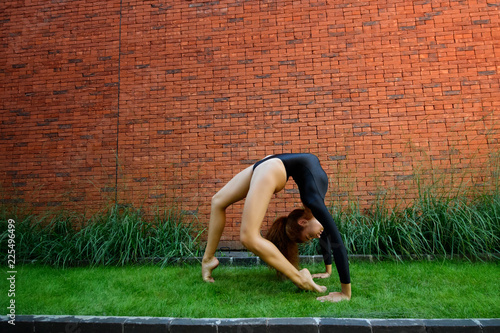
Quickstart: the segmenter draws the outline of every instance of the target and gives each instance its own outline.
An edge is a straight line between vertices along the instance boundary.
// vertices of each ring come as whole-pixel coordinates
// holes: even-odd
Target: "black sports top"
[[[305,207],[309,208],[314,216],[322,225],[325,231],[321,234],[320,243],[325,265],[332,265],[332,252],[341,283],[348,284],[350,283],[349,265],[346,250],[339,232],[334,221],[325,204],[324,201],[328,186],[328,179],[327,175],[321,166],[319,160],[315,155],[309,154],[283,154],[271,155],[254,164],[253,169],[262,163],[272,158],[278,158],[283,162],[287,175],[287,179],[291,176],[297,185],[300,193],[301,200]]]

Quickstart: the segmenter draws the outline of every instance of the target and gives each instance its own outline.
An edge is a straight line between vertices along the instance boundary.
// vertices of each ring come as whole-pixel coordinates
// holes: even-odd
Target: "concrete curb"
[[[216,333],[246,332],[253,333],[286,333],[290,332],[299,333],[325,333],[329,332],[342,333],[393,333],[397,332],[420,333],[500,333],[500,319],[350,319],[328,318],[274,318],[208,319],[170,318],[144,317],[120,317],[20,315],[15,317],[15,325],[9,324],[6,315],[0,318],[0,332],[47,333],[92,333],[96,332],[117,333],[195,333],[199,332]]]

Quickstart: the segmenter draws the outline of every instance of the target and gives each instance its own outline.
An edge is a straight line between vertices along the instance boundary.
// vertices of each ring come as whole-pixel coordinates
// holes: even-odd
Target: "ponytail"
[[[301,236],[303,228],[297,221],[302,218],[308,219],[312,218],[312,214],[310,212],[303,209],[296,209],[287,216],[283,216],[274,221],[267,233],[266,238],[274,244],[285,257],[295,268],[299,269],[299,262],[298,247],[297,243],[302,243]]]

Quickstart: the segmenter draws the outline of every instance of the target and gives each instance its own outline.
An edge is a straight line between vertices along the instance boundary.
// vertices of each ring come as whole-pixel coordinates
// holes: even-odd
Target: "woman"
[[[331,275],[331,252],[333,251],[335,262],[341,283],[341,292],[331,293],[327,296],[319,297],[318,300],[338,301],[351,298],[351,287],[347,254],[340,235],[331,215],[325,205],[324,200],[328,184],[328,178],[317,157],[311,154],[279,154],[269,156],[240,172],[223,187],[212,199],[207,245],[202,263],[202,276],[205,281],[214,282],[211,273],[220,264],[214,256],[225,225],[225,209],[232,204],[245,198],[241,223],[240,238],[243,245],[302,289],[320,292],[326,292],[326,287],[317,285],[309,271],[305,269],[299,271],[297,263],[292,264],[271,240],[263,238],[260,234],[260,228],[272,195],[283,189],[289,177],[293,178],[298,187],[301,200],[305,207],[303,211],[287,217],[285,221],[279,218],[270,230],[268,238],[279,244],[281,240],[288,238],[287,243],[305,241],[321,237],[320,242],[327,272],[313,276],[323,278]],[[281,250],[290,257],[290,253],[280,244]]]

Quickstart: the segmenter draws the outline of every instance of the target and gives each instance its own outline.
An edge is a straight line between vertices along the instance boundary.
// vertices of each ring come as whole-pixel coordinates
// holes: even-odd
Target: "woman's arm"
[[[325,265],[325,271],[326,272],[322,273],[313,274],[313,278],[327,278],[331,276],[332,268],[332,251],[330,242],[327,231],[321,234],[319,241],[320,248],[323,258]]]
[[[324,204],[324,201],[316,200],[309,201],[309,207],[314,216],[324,227],[325,231],[328,235],[329,243],[332,249],[334,259],[341,283],[341,292],[333,292],[326,296],[317,298],[316,300],[336,302],[343,300],[350,300],[351,296],[351,290],[349,266],[346,249],[344,245],[340,234],[334,222],[333,218]]]
[[[341,236],[333,219],[333,218],[325,205],[323,200],[316,198],[316,200],[311,200],[308,203],[308,208],[310,208],[313,215],[323,226],[324,230],[323,234],[327,234],[329,239],[334,259],[341,283],[344,284],[350,284],[350,278],[349,265],[346,248],[345,247]]]

